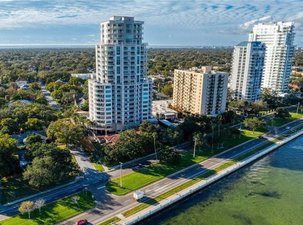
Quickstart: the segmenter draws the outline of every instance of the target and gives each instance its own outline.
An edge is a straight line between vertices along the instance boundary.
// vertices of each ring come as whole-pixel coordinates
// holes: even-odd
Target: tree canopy
[[[60,119],[50,124],[47,130],[47,134],[48,138],[53,140],[57,143],[72,145],[76,146],[79,145],[84,136],[84,130],[82,126],[78,124],[72,122],[71,119],[65,118],[64,119]]]
[[[0,177],[6,176],[11,174],[14,172],[15,172],[17,165],[17,159],[15,156],[17,152],[17,141],[9,136],[8,134],[1,134],[0,132]]]
[[[27,154],[27,158],[32,159],[32,164],[28,166],[23,174],[24,179],[32,186],[36,188],[42,188],[51,185],[58,184],[66,180],[70,179],[77,174],[77,167],[73,161],[69,151],[64,149],[59,149],[56,145],[52,144],[46,144],[36,143],[29,146]]]

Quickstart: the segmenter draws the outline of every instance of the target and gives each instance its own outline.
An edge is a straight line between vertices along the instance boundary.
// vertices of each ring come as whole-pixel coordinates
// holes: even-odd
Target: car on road
[[[144,196],[144,192],[139,190],[138,190],[134,192],[133,195],[134,199],[138,200],[137,201],[141,200]]]
[[[76,225],[87,225],[88,223],[87,219],[81,219],[83,220],[78,220],[76,223]]]

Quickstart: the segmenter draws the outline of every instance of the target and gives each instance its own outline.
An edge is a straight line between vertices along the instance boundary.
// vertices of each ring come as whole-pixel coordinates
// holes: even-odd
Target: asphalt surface
[[[45,98],[50,106],[52,106],[55,110],[60,111],[61,109],[59,105],[54,101],[50,93],[46,88],[44,85],[39,85],[41,86],[41,90],[45,97]]]
[[[275,135],[285,133],[296,127],[303,125],[303,120],[299,120],[268,133],[265,138],[255,139],[242,145],[237,147],[204,161],[200,164],[196,164],[184,170],[145,187],[140,190],[145,191],[146,199],[157,196],[164,192],[182,184],[189,180],[217,167],[234,158],[249,151],[254,148],[262,145],[275,137]],[[106,191],[105,186],[101,185],[97,187],[90,187],[89,190],[95,193],[97,207],[71,219],[70,220],[59,223],[69,225],[74,224],[81,219],[87,219],[92,224],[97,224],[116,215],[123,219],[123,215],[119,214],[139,204],[132,196],[132,193],[121,197],[115,196]]]
[[[106,190],[105,186],[109,178],[114,178],[120,175],[115,171],[107,173],[101,172],[88,168],[84,174],[84,178],[79,180],[79,182],[70,185],[59,190],[50,191],[30,199],[32,201],[42,198],[48,203],[52,202],[83,190],[91,191],[95,197],[97,206],[93,209],[88,211],[60,224],[75,224],[76,221],[80,219],[87,219],[93,224],[97,224],[138,204],[138,202],[134,200],[131,193],[121,197],[113,195]],[[288,131],[295,127],[303,125],[303,120],[298,120],[273,131],[266,135],[266,138],[262,139],[255,139],[240,146],[236,147],[231,150],[224,152],[201,163],[192,166],[145,187],[146,188],[142,188],[148,198],[154,197],[193,178],[198,176],[225,163],[227,161],[254,148],[267,142],[269,139],[274,138],[275,134],[280,134]],[[0,205],[0,215],[11,216],[18,214],[18,208],[20,203],[9,205]]]

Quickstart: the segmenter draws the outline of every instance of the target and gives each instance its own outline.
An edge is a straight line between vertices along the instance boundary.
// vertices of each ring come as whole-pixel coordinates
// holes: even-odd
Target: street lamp
[[[297,109],[296,113],[298,114],[300,105],[300,102],[298,102]]]
[[[120,162],[120,186],[122,189],[122,168],[123,164],[124,163]]]
[[[193,158],[195,158],[196,152],[196,147],[197,137],[195,137],[194,140],[194,145]]]
[[[156,133],[153,133],[154,145],[154,149],[156,160],[157,161],[158,160],[157,156],[156,145]]]

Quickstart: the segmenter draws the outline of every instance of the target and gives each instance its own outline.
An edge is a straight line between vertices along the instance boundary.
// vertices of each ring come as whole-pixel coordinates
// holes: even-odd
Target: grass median
[[[181,161],[179,165],[174,166],[162,164],[160,163],[149,166],[123,176],[122,178],[123,184],[122,189],[120,186],[120,179],[118,178],[114,179],[107,184],[107,189],[114,194],[119,195],[124,195],[161,179],[173,173],[189,166],[195,163],[205,160],[208,156],[204,155],[197,155],[193,160],[192,153],[186,153],[182,154]]]
[[[41,214],[39,214],[39,210],[37,209],[31,213],[31,219],[29,219],[27,214],[21,215],[16,216],[5,220],[0,222],[1,225],[38,225],[42,224],[45,225],[49,225],[54,224],[79,214],[94,207],[95,207],[95,203],[91,193],[89,192],[81,192],[76,195],[80,197],[76,204],[71,197],[75,196],[75,195],[59,200],[55,202],[48,204],[41,208]]]
[[[115,224],[115,223],[120,221],[121,219],[117,217],[113,217],[97,225],[110,225]]]
[[[133,215],[151,206],[151,205],[155,205],[159,203],[160,201],[165,199],[199,182],[206,178],[207,178],[225,169],[250,156],[274,144],[273,142],[268,142],[270,143],[265,143],[262,145],[254,149],[239,156],[233,160],[227,162],[217,167],[213,170],[209,170],[204,173],[203,174],[176,187],[154,198],[151,198],[144,202],[122,213],[124,217],[128,217]]]
[[[203,151],[197,151],[196,157],[194,159],[191,151],[182,154],[180,164],[175,166],[162,164],[161,163],[152,165],[141,169],[123,176],[122,178],[123,186],[121,189],[120,184],[120,179],[118,178],[111,180],[107,185],[107,189],[112,193],[116,195],[124,195],[133,191],[141,188],[165,177],[189,166],[203,161],[214,155],[245,142],[264,134],[265,130],[261,131],[257,131],[253,132],[248,130],[242,130],[240,135],[235,136],[234,138],[229,137],[223,138],[223,147],[219,148],[214,147],[213,151],[211,146],[206,146],[202,147]]]
[[[301,113],[290,112],[291,117],[285,118],[274,118],[273,121],[269,121],[268,124],[273,126],[278,127],[288,123],[296,120],[301,118],[302,116],[303,118],[303,114]]]
[[[230,167],[238,162],[243,160],[271,146],[280,140],[284,139],[284,137],[280,137],[279,139],[274,139],[259,146],[249,151],[238,156],[234,159],[227,162],[219,166],[213,170],[209,170],[207,171],[203,174],[178,186],[154,198],[151,198],[144,202],[122,213],[125,217],[128,217],[133,215],[153,205],[159,204],[160,201],[169,197],[193,185],[210,176]],[[295,130],[299,130],[299,128]],[[292,133],[295,131],[291,132]]]

